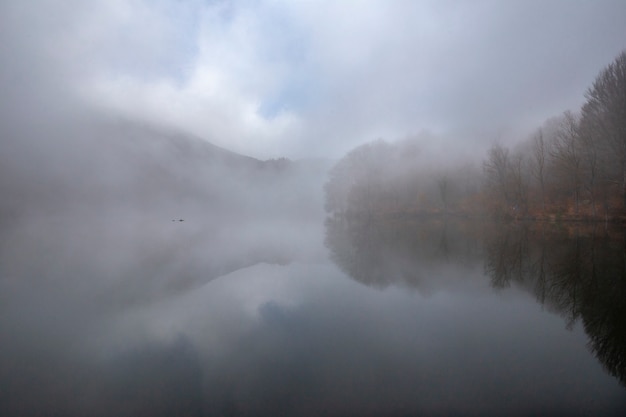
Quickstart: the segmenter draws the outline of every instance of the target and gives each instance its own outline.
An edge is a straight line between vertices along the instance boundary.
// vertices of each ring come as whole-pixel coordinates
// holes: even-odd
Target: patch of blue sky
[[[241,6],[243,2],[237,2],[233,0],[202,0],[203,6],[204,6],[216,11],[219,18],[223,23],[227,24],[233,21],[236,15],[237,9],[237,5]],[[184,0],[177,0],[182,1]]]
[[[278,116],[282,113],[289,112],[299,113],[304,111],[314,103],[316,95],[315,92],[315,82],[311,77],[301,76],[300,75],[291,78],[285,82],[279,90],[269,96],[261,102],[258,111],[261,116],[267,119],[272,119]]]
[[[278,88],[264,99],[259,107],[259,112],[263,117],[271,119],[283,112],[297,112],[305,109],[313,103],[316,90],[315,67],[309,59],[309,42],[307,34],[300,28],[293,24],[287,15],[278,10],[274,10],[267,15],[264,24],[267,38],[272,46],[267,48],[263,52],[265,60],[272,62],[285,69],[285,79],[280,80]]]
[[[168,4],[164,9],[170,24],[173,29],[170,42],[170,46],[158,64],[159,72],[163,75],[180,84],[184,83],[193,70],[199,51],[198,37],[200,32],[201,16],[199,5],[194,1],[177,0]]]

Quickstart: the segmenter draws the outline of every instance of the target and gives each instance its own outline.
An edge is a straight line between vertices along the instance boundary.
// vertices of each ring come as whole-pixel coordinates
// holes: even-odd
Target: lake
[[[380,218],[364,215],[296,223],[280,217],[233,222],[162,218],[143,213],[111,213],[105,217],[52,214],[34,216],[3,229],[0,252],[0,414],[4,416],[53,415],[248,416],[569,415],[626,415],[626,256],[624,231],[578,225],[504,224],[440,217],[432,219]]]

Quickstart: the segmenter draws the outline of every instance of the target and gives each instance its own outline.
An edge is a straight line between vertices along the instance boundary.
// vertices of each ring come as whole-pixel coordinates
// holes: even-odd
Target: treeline
[[[325,186],[326,200],[326,212],[333,214],[356,213],[436,213],[461,210],[465,211],[472,210],[472,201],[481,190],[480,168],[469,163],[447,167],[438,162],[429,160],[427,156],[421,153],[418,140],[408,139],[394,143],[379,140],[359,146],[350,152],[330,170],[329,179]]]
[[[486,183],[486,192],[489,197],[492,212],[501,216],[528,216],[532,217],[561,216],[582,219],[621,217],[626,210],[626,51],[601,72],[586,93],[586,102],[577,113],[567,111],[560,116],[547,121],[524,143],[514,152],[501,145],[494,145],[489,151],[483,165]]]
[[[346,155],[330,172],[330,178],[326,186],[326,208],[329,213],[362,212],[375,213],[453,213],[469,215],[489,214],[502,218],[564,219],[581,220],[626,220],[626,50],[601,72],[585,94],[586,102],[578,112],[566,111],[560,116],[547,120],[533,135],[513,149],[497,143],[489,149],[480,169],[470,164],[449,168],[431,162],[419,153],[416,141],[407,140],[392,144],[380,140],[358,147]]]

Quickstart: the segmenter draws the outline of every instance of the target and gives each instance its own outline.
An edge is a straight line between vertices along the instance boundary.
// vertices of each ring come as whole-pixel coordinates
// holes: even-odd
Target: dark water
[[[626,415],[626,246],[623,231],[600,228],[516,224],[506,226],[468,221],[352,218],[298,225],[279,219],[235,224],[161,221],[144,215],[129,219],[94,219],[79,225],[68,216],[44,217],[6,228],[0,248],[0,416],[54,415],[59,416],[166,416],[473,415]]]

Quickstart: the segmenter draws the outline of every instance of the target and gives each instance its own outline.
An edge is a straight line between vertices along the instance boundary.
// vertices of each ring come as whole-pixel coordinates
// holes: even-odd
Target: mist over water
[[[324,415],[529,415],[549,410],[566,415],[620,415],[625,409],[623,353],[623,284],[610,278],[626,276],[623,260],[623,237],[619,232],[540,230],[439,216],[433,218],[324,213],[324,190],[329,164],[325,161],[261,161],[235,154],[177,132],[91,112],[78,123],[63,116],[50,117],[41,136],[42,127],[20,126],[3,158],[3,199],[0,239],[0,414],[9,416],[52,415]]]
[[[276,165],[238,156],[179,135],[122,121],[97,119],[76,132],[87,139],[98,157],[75,150],[63,156],[50,147],[45,166],[2,165],[20,187],[9,188],[17,198],[4,201],[0,253],[0,415],[42,415],[306,415],[528,415],[548,410],[567,415],[619,415],[625,408],[619,304],[598,316],[593,313],[603,302],[572,304],[570,276],[557,273],[560,258],[583,244],[617,260],[597,259],[595,271],[620,271],[620,237],[575,239],[561,232],[549,235],[443,218],[431,221],[378,220],[367,216],[325,218],[322,192],[328,166],[305,161]],[[548,279],[549,297],[535,289],[537,258],[555,273]],[[589,345],[610,322],[614,326],[599,344],[612,347],[599,354]],[[582,291],[607,281],[599,277],[580,287]],[[40,147],[28,148],[21,142],[21,152],[42,152]],[[615,317],[617,321],[597,322],[601,317]]]
[[[482,251],[461,249],[422,255],[415,245],[377,246],[384,254],[373,266],[396,283],[382,292],[379,285],[362,286],[319,255],[321,241],[311,242],[305,253],[292,253],[289,264],[252,261],[211,275],[221,260],[211,257],[212,239],[194,239],[196,256],[164,255],[190,237],[179,231],[175,242],[153,241],[149,249],[131,248],[116,237],[81,241],[81,251],[67,243],[55,252],[51,242],[41,243],[47,249],[22,260],[3,249],[2,333],[8,335],[1,353],[4,415],[33,415],[52,411],[65,415],[172,415],[270,415],[281,413],[305,415],[386,414],[452,414],[498,415],[502,410],[523,416],[548,408],[572,415],[623,410],[624,390],[587,348],[589,337],[579,323],[567,331],[565,319],[540,305],[533,294],[521,286],[495,291],[492,280],[483,271]],[[181,288],[174,285],[182,278],[207,284]],[[435,224],[431,233],[461,234],[450,226],[447,232]],[[59,238],[69,224],[60,224]]]
[[[537,189],[521,187],[537,173],[522,163],[530,148],[508,153],[508,144],[568,106],[576,109],[596,71],[624,48],[624,6],[613,0],[578,6],[568,1],[474,5],[451,2],[238,2],[110,1],[72,2],[0,1],[0,417],[61,416],[431,416],[626,415],[626,266],[624,230],[604,223],[593,226],[555,221],[570,207],[564,167],[546,172],[546,185],[556,196],[553,202]],[[503,181],[493,183],[493,208],[510,223],[486,221],[482,157],[493,142],[493,155],[505,157]],[[508,196],[512,176],[528,207],[563,211],[528,224],[518,218],[521,199]],[[593,179],[598,206],[620,219],[613,193],[618,185]],[[595,210],[594,190],[580,197],[580,209]]]
[[[173,306],[186,306],[189,297],[214,281],[258,265],[282,266],[294,262],[317,262],[324,260],[322,190],[325,168],[306,161],[294,164],[260,161],[232,153],[178,133],[92,113],[83,113],[81,120],[52,115],[40,126],[14,124],[2,157],[2,192],[0,242],[0,332],[4,343],[0,355],[1,415],[59,414],[64,415],[169,415],[173,413],[213,415],[203,404],[205,372],[200,353],[208,345],[190,341],[186,312],[168,315]]]

